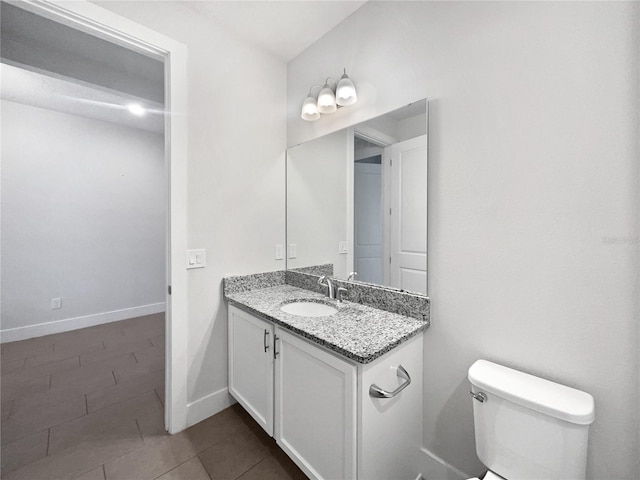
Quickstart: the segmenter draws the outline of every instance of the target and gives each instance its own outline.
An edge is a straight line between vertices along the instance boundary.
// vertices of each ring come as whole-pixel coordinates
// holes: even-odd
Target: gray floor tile
[[[46,337],[39,337],[37,338],[3,344],[1,355],[2,362],[28,358],[29,357],[44,354],[53,350],[53,344],[51,340]]]
[[[163,348],[164,350],[166,343],[166,339],[164,331],[163,333],[154,337],[150,338],[151,343],[156,347]]]
[[[11,412],[13,403],[14,403],[14,400],[7,400],[9,401],[5,401],[1,402],[0,407],[0,416],[3,423],[9,416]]]
[[[85,397],[85,394],[89,394],[110,385],[115,385],[115,381],[110,370],[103,372],[93,370],[88,380],[84,381],[83,378],[68,379],[62,383],[59,387],[48,390],[22,398],[19,402],[14,405],[12,411],[18,411],[32,409],[37,409],[58,403],[67,401],[67,399],[74,397]],[[150,392],[145,398],[154,402],[153,408],[163,410],[162,405],[154,392]],[[135,361],[131,356],[131,364],[136,365]]]
[[[116,341],[109,342],[105,340],[106,349],[102,351],[98,351],[81,355],[81,363],[83,366],[91,363],[102,362],[109,359],[141,350],[152,347],[151,342],[147,339],[135,339],[133,340],[128,340],[124,342]]]
[[[16,372],[21,370],[24,366],[26,358],[21,358],[21,359],[5,361],[3,359],[0,363],[1,373],[2,376]]]
[[[70,358],[40,365],[35,367],[22,369],[18,372],[2,376],[2,386],[6,388],[15,386],[23,382],[36,379],[41,377],[68,371],[69,370],[78,369],[80,366],[78,356]]]
[[[147,376],[133,378],[112,386],[95,391],[87,395],[88,412],[92,412],[104,408],[112,404],[129,399],[143,393],[151,391],[158,387],[164,386],[164,371],[159,370],[148,374]]]
[[[57,353],[52,351],[47,353],[27,358],[24,366],[27,368],[37,367],[46,364],[69,359],[74,357],[76,358],[80,355],[77,353]]]
[[[139,418],[150,424],[152,418],[163,420],[164,410],[153,391],[132,399],[84,416],[51,428],[49,447],[49,453],[58,452],[76,444],[89,441],[93,438],[104,438],[115,434],[122,435],[128,433],[132,434],[139,429],[135,422]],[[161,428],[164,432],[164,424]]]
[[[164,412],[160,413],[153,413],[135,418],[144,440],[147,441],[155,438],[169,435],[165,429],[164,418]]]
[[[84,474],[116,458],[123,456],[141,446],[143,442],[138,432],[130,436],[125,432],[117,432],[121,434],[102,438],[95,438],[50,455],[7,474],[3,476],[3,480],[51,480],[72,479]]]
[[[260,462],[238,478],[238,480],[306,480],[307,477],[287,458],[287,463],[283,464],[281,460],[270,454]]]
[[[63,342],[54,343],[54,354],[59,356],[68,355],[79,355],[104,350],[104,344],[102,340],[92,339],[88,340],[81,337],[75,339]]]
[[[194,457],[158,478],[158,480],[211,480],[204,467],[198,457]]]
[[[164,429],[164,314],[159,314],[26,341],[2,345],[2,443],[3,480],[75,479],[88,480],[161,478],[165,480],[207,480],[211,478],[235,478],[243,473],[246,480],[280,474],[282,479],[298,479],[290,461],[284,455],[243,409],[236,405],[174,436],[168,435]]]
[[[101,466],[99,467],[94,469],[81,475],[81,476],[74,478],[74,480],[105,480],[104,473],[104,468],[105,467]]]
[[[164,408],[158,399],[153,390],[151,390],[126,400],[111,405],[95,413],[101,413],[106,415],[125,416],[133,418],[140,418],[146,415],[164,415]]]
[[[260,428],[257,424],[236,405],[202,421],[185,431],[197,451],[201,452],[210,447],[229,440],[231,438],[246,435],[251,433],[252,424]]]
[[[159,326],[147,327],[142,327],[138,326],[123,329],[123,335],[128,339],[132,341],[138,339],[150,339],[158,336],[163,334],[164,330],[164,325],[157,325]]]
[[[142,376],[146,376],[153,372],[160,370],[164,371],[165,367],[165,362],[164,357],[158,357],[158,358],[148,361],[124,368],[117,368],[114,372],[116,383],[122,383],[123,381]]]
[[[112,371],[125,368],[132,368],[138,365],[138,363],[133,353],[121,352],[116,355],[111,355],[99,361],[93,362],[82,361],[82,356],[81,359],[81,368],[90,369],[95,372]]]
[[[49,430],[44,430],[35,434],[28,436],[16,441],[2,446],[1,465],[1,469],[3,476],[8,473],[30,463],[46,456],[47,452]]]
[[[143,365],[156,363],[160,363],[164,364],[165,358],[165,351],[164,346],[160,347],[153,347],[140,350],[134,352],[134,356],[135,356],[139,364]]]
[[[232,480],[246,472],[270,454],[268,445],[251,432],[245,432],[245,433],[229,437],[226,441],[220,442],[199,454],[199,457],[212,480]]]
[[[80,391],[84,394],[88,394],[115,384],[115,380],[111,370],[101,371],[88,368],[80,368],[72,372],[67,372],[63,374],[53,374],[51,380],[51,390],[55,391],[67,389],[76,392]]]
[[[186,435],[182,432],[175,435],[155,438],[145,441],[143,445],[131,452],[105,464],[106,480],[138,480],[153,479],[173,469],[196,455],[195,451]]]
[[[97,373],[98,372],[114,371],[119,369],[136,367],[138,364],[133,353],[121,352],[117,355],[114,355],[95,362],[89,362],[83,361],[81,356],[81,368],[87,369]]]
[[[64,402],[51,404],[42,406],[37,409],[21,409],[14,411],[2,425],[1,438],[2,436],[2,446],[35,433],[86,414],[86,405],[84,396],[70,398]]]
[[[49,390],[50,382],[50,376],[43,376],[12,385],[6,384],[2,381],[2,387],[0,391],[0,395],[3,402],[10,400],[19,400],[27,397],[45,392]]]
[[[86,415],[77,419],[81,421],[67,422],[52,428],[51,433],[49,447],[49,454],[54,454],[79,444],[90,443],[98,439],[102,440],[110,438],[132,438],[139,434],[138,426],[134,418],[121,418],[113,416],[92,416]]]

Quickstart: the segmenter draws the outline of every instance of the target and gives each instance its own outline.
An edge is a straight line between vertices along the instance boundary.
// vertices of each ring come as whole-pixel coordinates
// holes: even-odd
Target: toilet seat
[[[507,480],[493,472],[489,470],[490,471],[487,471],[483,479],[484,480]],[[474,477],[470,479],[467,480],[480,480],[479,477]]]

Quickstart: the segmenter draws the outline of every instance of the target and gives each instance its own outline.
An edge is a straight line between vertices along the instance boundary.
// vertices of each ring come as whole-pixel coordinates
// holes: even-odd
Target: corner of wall
[[[425,448],[422,448],[421,464],[422,478],[425,480],[460,480],[472,478],[469,475],[459,470],[431,452]]]

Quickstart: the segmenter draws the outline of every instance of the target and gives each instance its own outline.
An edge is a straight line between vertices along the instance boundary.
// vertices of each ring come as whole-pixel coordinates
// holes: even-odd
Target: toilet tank
[[[488,469],[509,480],[534,479],[557,480],[584,480],[586,471],[586,461],[589,426],[594,420],[594,401],[592,396],[584,392],[484,360],[478,360],[469,368],[468,377],[474,394],[484,393],[485,402],[474,398],[473,403],[476,449],[479,458]]]

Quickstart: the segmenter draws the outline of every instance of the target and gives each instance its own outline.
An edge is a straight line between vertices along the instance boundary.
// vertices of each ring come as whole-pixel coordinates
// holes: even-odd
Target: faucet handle
[[[318,280],[317,283],[318,285],[327,286],[325,285],[327,284],[323,283],[327,278],[327,276],[326,275],[322,275]]]
[[[355,280],[355,278],[358,274],[357,272],[353,271],[348,276],[347,281]]]

